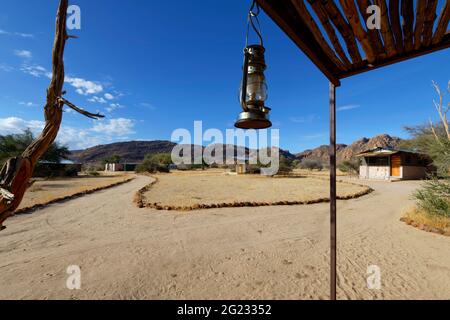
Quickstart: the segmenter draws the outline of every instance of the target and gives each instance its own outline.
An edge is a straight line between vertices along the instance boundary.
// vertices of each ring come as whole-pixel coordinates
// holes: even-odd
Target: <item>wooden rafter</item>
[[[334,84],[338,85],[340,79],[450,47],[450,35],[447,29],[450,17],[450,0],[446,0],[438,19],[436,14],[437,0],[261,0],[257,0],[263,9],[307,55]],[[365,24],[372,17],[373,12],[367,8],[373,5],[379,6],[380,10],[381,29],[370,28]]]
[[[435,45],[441,42],[444,36],[447,31],[447,27],[449,23],[450,15],[450,0],[447,0],[444,7],[443,8],[439,18],[436,30],[432,40],[432,44]]]

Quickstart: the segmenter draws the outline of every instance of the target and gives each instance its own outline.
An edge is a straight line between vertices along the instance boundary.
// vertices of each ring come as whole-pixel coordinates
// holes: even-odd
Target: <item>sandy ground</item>
[[[132,204],[133,193],[150,182],[149,177],[139,177],[130,183],[61,204],[52,205],[31,215],[15,217],[7,221],[7,229],[0,233],[0,298],[75,299],[170,299],[328,299],[328,204],[301,206],[214,209],[187,213],[165,212],[135,208]],[[402,208],[410,202],[410,192],[418,186],[417,182],[373,183],[374,193],[359,199],[339,202],[338,231],[339,263],[338,294],[339,299],[450,299],[450,238],[423,232],[399,222]],[[71,291],[66,288],[66,270],[69,265],[81,266],[81,290]],[[381,268],[381,290],[368,290],[366,283],[367,266],[376,264]]]
[[[281,201],[310,201],[329,198],[329,180],[307,177],[285,178],[272,178],[259,175],[227,175],[219,172],[207,173],[199,172],[195,173],[176,173],[157,175],[158,182],[152,186],[150,190],[144,194],[145,203],[156,203],[163,206],[192,206],[198,204],[207,204],[205,205],[239,202],[247,202],[270,203]],[[338,197],[348,197],[363,192],[368,188],[348,183],[337,183]]]
[[[30,187],[23,200],[19,208],[19,209],[28,208],[38,204],[43,204],[53,200],[61,198],[85,191],[108,186],[131,178],[134,175],[128,174],[109,174],[95,177],[87,176],[82,176],[74,178],[37,179],[35,183]]]

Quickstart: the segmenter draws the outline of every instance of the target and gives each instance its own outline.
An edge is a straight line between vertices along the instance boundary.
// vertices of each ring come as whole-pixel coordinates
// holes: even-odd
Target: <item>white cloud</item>
[[[14,50],[14,54],[19,57],[22,58],[27,59],[31,59],[32,57],[32,52],[28,50]]]
[[[86,148],[101,144],[109,143],[120,140],[126,139],[128,134],[133,134],[134,121],[129,119],[119,118],[95,123],[91,128],[76,128],[62,125],[58,134],[57,141],[67,146],[73,150]],[[0,118],[0,135],[21,133],[28,128],[36,135],[40,134],[45,124],[43,121],[35,120],[26,120],[15,117],[11,117],[7,118]]]
[[[2,63],[0,63],[0,70],[6,72],[10,72],[14,70],[14,68],[6,64]]]
[[[112,94],[108,93],[107,93],[103,96],[108,100],[113,100],[114,98],[114,96]]]
[[[30,107],[32,107],[36,106],[36,104],[32,102],[20,102],[19,105]]]
[[[337,111],[346,111],[355,109],[360,108],[360,105],[344,105],[346,106],[342,106],[338,108],[337,107]]]
[[[44,121],[32,120],[28,121],[20,118],[14,117],[10,117],[8,118],[0,118],[0,134],[4,135],[7,134],[15,134],[20,133],[24,130],[28,128],[35,134],[40,132],[44,127]]]
[[[41,77],[46,76],[44,77],[50,78],[52,77],[52,73],[48,71],[47,70],[47,69],[39,65],[25,65],[27,64],[23,65],[22,66],[20,70],[25,73],[31,75],[35,77]]]
[[[100,93],[103,91],[103,87],[101,84],[91,81],[80,78],[77,78],[66,76],[65,81],[75,88],[76,88],[76,92],[82,95],[91,95]]]
[[[0,35],[11,36],[16,36],[24,38],[34,38],[34,36],[33,34],[18,32],[10,32],[0,29]]]
[[[121,109],[125,107],[126,106],[121,105],[117,103],[113,103],[109,105],[110,106],[105,109],[110,113],[118,109]]]
[[[291,117],[290,120],[291,122],[296,123],[308,123],[312,122],[317,119],[318,119],[318,116],[314,114],[313,114],[311,115],[310,115],[302,117]]]
[[[133,130],[134,126],[134,121],[130,119],[120,118],[115,119],[110,119],[106,121],[101,121],[95,125],[92,129],[95,132],[101,133],[106,135],[115,136],[124,136],[135,133]]]
[[[152,104],[145,102],[139,104],[140,106],[150,110],[156,110],[156,106],[155,108]]]
[[[88,99],[89,102],[96,103],[105,104],[108,102],[102,97],[94,96],[92,98]]]
[[[92,95],[101,93],[104,89],[102,85],[96,82],[91,81],[81,78],[66,76],[64,81],[75,88],[77,93],[81,95]],[[27,74],[31,75],[35,77],[42,77],[44,76],[50,79],[52,77],[52,73],[45,68],[39,65],[29,65],[25,64],[21,67],[21,71]]]

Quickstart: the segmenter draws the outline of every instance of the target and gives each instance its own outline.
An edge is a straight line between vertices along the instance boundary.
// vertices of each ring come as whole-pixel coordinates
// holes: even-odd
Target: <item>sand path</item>
[[[132,203],[134,192],[150,182],[150,178],[139,177],[130,183],[61,204],[52,205],[27,216],[18,216],[8,221],[7,229],[0,233],[0,298],[75,299],[168,299],[315,299],[328,297],[328,205],[216,209],[186,213],[160,212],[149,209],[136,209]],[[339,243],[339,285],[338,294],[340,299],[388,299],[425,298],[450,299],[450,238],[420,231],[400,223],[401,209],[408,204],[411,192],[419,185],[415,182],[369,183],[377,191],[362,198],[339,203],[338,231]],[[72,291],[66,288],[66,270],[69,265],[79,265],[82,271],[82,290]],[[381,268],[382,290],[368,290],[366,283],[368,265],[377,265]]]

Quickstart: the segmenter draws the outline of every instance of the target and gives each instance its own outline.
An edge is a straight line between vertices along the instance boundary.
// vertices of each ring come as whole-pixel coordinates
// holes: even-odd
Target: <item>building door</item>
[[[391,158],[391,176],[396,177],[401,177],[401,156],[399,155],[392,155]]]

